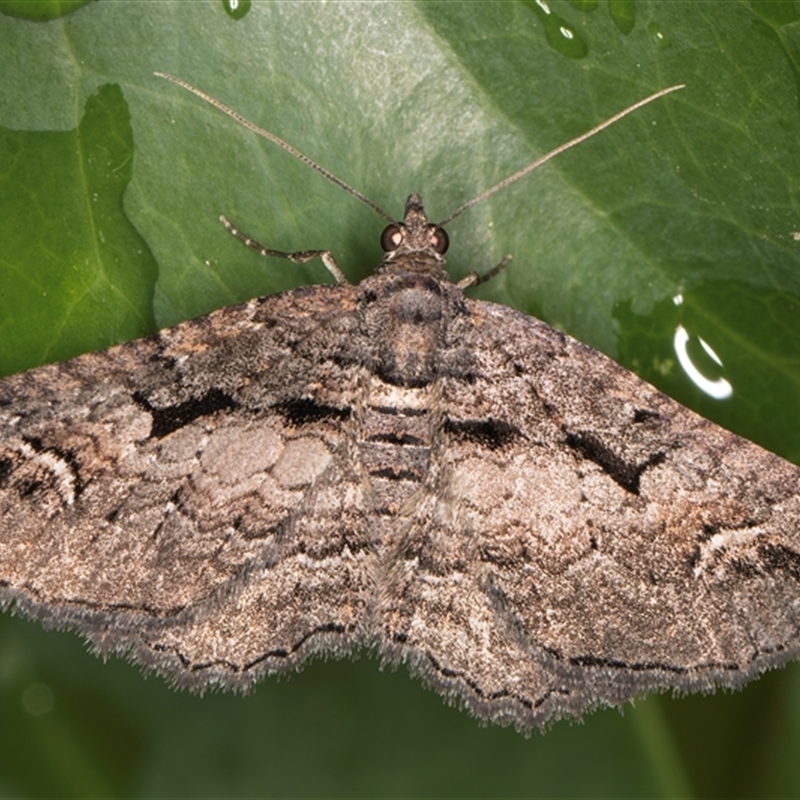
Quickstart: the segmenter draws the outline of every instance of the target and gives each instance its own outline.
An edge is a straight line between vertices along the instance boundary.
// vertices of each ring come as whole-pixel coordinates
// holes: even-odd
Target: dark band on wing
[[[297,426],[314,423],[324,420],[347,420],[351,415],[352,409],[348,407],[337,407],[319,403],[309,398],[297,398],[277,404],[274,408],[279,413],[291,424]]]
[[[584,457],[594,462],[620,486],[625,490],[635,495],[640,493],[640,478],[646,469],[664,462],[666,455],[662,450],[650,454],[647,459],[638,463],[627,461],[604,443],[597,437],[587,432],[566,432],[566,444]]]
[[[445,431],[454,438],[475,443],[496,451],[506,446],[523,435],[519,429],[505,421],[492,418],[482,420],[460,420],[446,419],[445,424]]]
[[[780,544],[763,544],[758,549],[758,554],[761,562],[760,566],[771,574],[778,572],[786,574],[794,580],[800,582],[800,553]]]
[[[152,423],[150,438],[162,438],[201,417],[210,416],[219,411],[233,411],[239,406],[233,398],[218,388],[211,388],[201,397],[191,398],[184,402],[160,408],[152,405],[143,393],[136,392],[132,395],[135,403],[152,415]]]

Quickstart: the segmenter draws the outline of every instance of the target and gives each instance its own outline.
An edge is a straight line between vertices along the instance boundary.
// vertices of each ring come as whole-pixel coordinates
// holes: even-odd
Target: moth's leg
[[[318,256],[339,285],[349,283],[330,252],[326,250],[316,250],[302,251],[290,253],[269,249],[244,234],[233,225],[223,214],[219,219],[229,231],[246,245],[256,250],[265,256],[284,258],[298,264],[304,264]]]
[[[486,273],[482,274],[472,271],[455,284],[461,290],[469,287],[478,285],[487,281],[493,278],[501,271],[505,268],[512,259],[510,254],[505,256],[503,260]]]

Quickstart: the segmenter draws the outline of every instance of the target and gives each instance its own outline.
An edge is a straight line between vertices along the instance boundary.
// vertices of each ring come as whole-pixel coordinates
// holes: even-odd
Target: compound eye
[[[385,228],[381,235],[381,247],[386,252],[390,252],[396,250],[402,243],[405,235],[403,226],[396,223],[392,223]]]
[[[449,244],[449,238],[446,232],[442,227],[436,226],[432,226],[430,237],[430,242],[435,252],[441,255],[447,251]]]

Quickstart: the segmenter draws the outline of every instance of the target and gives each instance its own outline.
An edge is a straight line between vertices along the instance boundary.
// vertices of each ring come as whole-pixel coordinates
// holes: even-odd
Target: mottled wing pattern
[[[707,689],[716,684],[737,686],[764,669],[797,657],[800,626],[800,471],[785,461],[697,416],[600,354],[536,320],[499,305],[468,300],[448,330],[451,348],[465,348],[471,359],[440,381],[444,419],[437,447],[440,460],[436,484],[419,505],[397,549],[393,590],[383,608],[384,657],[404,661],[437,689],[463,701],[476,715],[525,728],[602,704],[617,705],[650,688]]]
[[[352,447],[354,372],[342,369],[342,346],[364,347],[353,328],[354,287],[315,287],[222,310],[140,341],[18,375],[0,382],[0,600],[54,625],[78,626],[101,651],[128,650],[142,662],[172,674],[176,682],[195,686],[217,681],[242,686],[262,672],[293,666],[316,649],[344,651],[364,639],[366,595],[371,591],[369,534]]]
[[[150,338],[7,379],[0,386],[0,601],[56,625],[76,626],[102,651],[125,651],[184,685],[245,687],[262,674],[299,666],[307,656],[322,650],[338,655],[373,646],[388,663],[406,662],[413,672],[481,717],[527,729],[604,704],[618,705],[649,689],[693,690],[737,684],[800,653],[800,470],[692,413],[606,358],[542,323],[504,307],[467,300],[442,269],[443,230],[428,223],[419,196],[410,196],[403,223],[392,223],[382,237],[390,248],[376,274],[356,286],[310,287],[216,312]]]

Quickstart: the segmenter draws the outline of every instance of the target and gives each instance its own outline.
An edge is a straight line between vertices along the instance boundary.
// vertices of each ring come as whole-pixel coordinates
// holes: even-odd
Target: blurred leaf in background
[[[100,2],[73,9],[72,4],[40,3],[33,21],[19,14],[21,3],[0,2],[0,370],[6,373],[103,347],[253,296],[330,279],[322,266],[269,262],[243,247],[216,221],[221,212],[269,247],[285,250],[330,248],[353,282],[367,275],[380,258],[381,219],[319,176],[190,95],[151,74],[157,69],[183,77],[291,143],[398,216],[408,193],[420,191],[434,220],[540,155],[656,89],[682,81],[688,88],[636,114],[468,212],[450,226],[449,266],[455,279],[514,254],[510,268],[476,294],[535,314],[602,350],[707,416],[800,463],[800,315],[799,99],[800,16],[794,2],[514,2],[280,3],[198,0],[192,3]],[[624,712],[604,711],[527,740],[511,730],[481,726],[399,672],[380,672],[375,661],[317,662],[288,681],[265,680],[251,696],[188,696],[116,659],[105,664],[87,654],[79,638],[0,616],[0,795],[215,795],[790,795],[800,793],[800,670],[796,665],[767,675],[739,693],[681,699],[650,697]],[[695,386],[679,365],[672,338],[682,324],[701,369],[732,384],[731,397],[714,401]],[[721,363],[698,346],[702,337]]]

